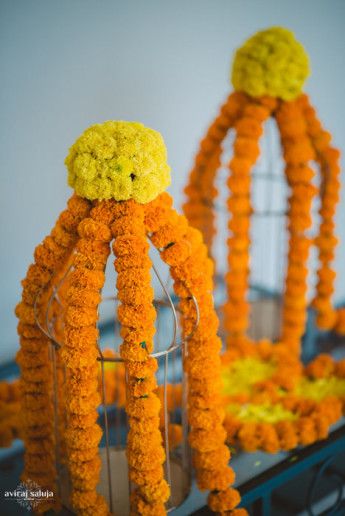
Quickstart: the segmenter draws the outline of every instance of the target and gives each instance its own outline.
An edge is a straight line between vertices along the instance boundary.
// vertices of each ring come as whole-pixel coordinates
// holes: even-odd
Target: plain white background
[[[333,132],[336,145],[345,150],[344,83],[344,36],[345,4],[344,0],[176,0],[172,1],[66,0],[0,0],[1,111],[1,251],[0,255],[1,281],[0,337],[2,362],[12,358],[17,348],[16,323],[13,310],[20,297],[20,283],[32,258],[34,248],[50,230],[71,192],[66,185],[66,173],[63,162],[68,148],[88,125],[110,119],[138,120],[162,132],[168,148],[173,181],[171,191],[179,208],[183,198],[182,192],[198,141],[220,104],[230,91],[229,72],[233,52],[253,32],[272,25],[282,25],[294,30],[311,57],[312,75],[306,86],[326,127]],[[338,250],[336,265],[338,272],[336,299],[345,298],[345,243]],[[345,242],[345,202],[338,212],[338,232]]]

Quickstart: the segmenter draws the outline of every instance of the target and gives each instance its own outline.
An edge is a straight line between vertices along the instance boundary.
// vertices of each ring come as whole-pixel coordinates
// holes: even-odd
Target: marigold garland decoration
[[[98,446],[103,433],[97,422],[100,399],[100,375],[97,321],[106,264],[111,248],[115,257],[116,285],[120,304],[117,315],[121,328],[121,376],[126,379],[126,392],[111,393],[106,401],[125,404],[129,425],[127,452],[130,479],[134,486],[130,497],[131,515],[166,515],[165,504],[170,496],[170,488],[164,476],[165,451],[161,428],[161,389],[157,387],[156,373],[157,363],[153,355],[156,311],[154,307],[150,273],[149,240],[159,250],[162,260],[170,266],[176,293],[180,300],[182,326],[185,337],[190,336],[184,366],[188,379],[190,436],[199,487],[212,491],[209,500],[211,509],[229,514],[243,514],[235,509],[241,498],[231,486],[235,475],[228,465],[229,453],[226,443],[220,383],[221,365],[219,354],[221,343],[217,336],[218,322],[212,300],[213,266],[199,231],[190,227],[185,217],[178,215],[172,207],[172,198],[162,191],[168,183],[168,169],[165,146],[159,134],[139,124],[127,122],[106,122],[92,127],[83,134],[71,149],[67,162],[70,183],[87,200],[74,194],[51,234],[35,252],[36,264],[30,267],[23,285],[23,299],[16,312],[20,320],[18,330],[21,337],[21,349],[18,355],[23,395],[25,449],[25,474],[43,486],[55,488],[58,477],[55,466],[54,446],[62,447],[71,482],[71,503],[75,513],[86,516],[110,514],[106,502],[97,492],[101,465]],[[64,321],[56,321],[54,330],[63,344],[56,352],[57,363],[65,368],[65,379],[58,381],[58,402],[64,404],[67,417],[65,429],[58,426],[59,442],[55,443],[52,376],[53,368],[49,357],[50,341],[41,331],[41,320],[47,308],[57,315],[59,304],[50,303],[51,293],[66,275],[66,280],[59,295]],[[168,433],[174,447],[182,438],[180,425],[169,424]],[[182,399],[181,385],[169,386],[170,395]],[[113,386],[110,369],[104,381]],[[196,328],[196,302],[200,320]],[[128,176],[133,183],[129,189]]]
[[[337,314],[332,305],[333,285],[335,274],[331,267],[337,240],[334,235],[334,222],[335,206],[339,199],[339,152],[330,145],[331,136],[322,127],[306,95],[300,91],[307,72],[306,63],[296,75],[296,91],[292,88],[288,97],[280,92],[270,93],[266,87],[261,93],[247,91],[243,86],[236,84],[237,91],[230,95],[202,141],[186,188],[187,200],[184,206],[185,214],[193,225],[202,231],[211,254],[214,232],[214,199],[217,193],[213,186],[219,164],[221,143],[231,128],[235,130],[234,153],[229,165],[230,175],[227,182],[230,194],[227,204],[230,216],[228,223],[230,234],[228,241],[228,272],[225,278],[228,292],[228,301],[224,310],[229,344],[241,340],[246,334],[249,322],[249,308],[246,298],[248,288],[251,203],[250,197],[251,173],[260,153],[259,144],[265,120],[270,116],[276,119],[282,142],[283,153],[286,164],[285,174],[290,190],[288,217],[289,244],[288,263],[284,301],[284,319],[281,337],[283,342],[287,342],[295,352],[299,352],[300,339],[304,332],[306,313],[307,271],[306,267],[310,246],[314,244],[319,248],[320,267],[318,274],[317,294],[313,304],[317,312],[317,324],[323,329],[333,328],[337,323]],[[296,62],[307,62],[306,54],[291,32],[283,28],[275,27],[256,34],[238,51],[233,70],[236,76],[250,79],[251,73],[273,86],[281,83],[283,88],[289,88],[284,66],[285,61],[291,54]],[[311,239],[308,232],[312,224],[311,205],[318,192],[313,183],[314,172],[310,165],[314,159],[319,163],[321,176],[321,221],[318,238]],[[275,69],[275,81],[267,71],[271,65],[266,62],[279,62]],[[260,66],[263,73],[255,72]],[[245,64],[249,59],[251,66]]]
[[[308,377],[308,369],[304,372],[300,362],[301,340],[305,331],[308,304],[307,297],[308,258],[312,245],[318,249],[320,266],[317,272],[316,296],[313,302],[317,326],[323,330],[332,329],[344,334],[344,309],[335,310],[332,303],[335,275],[332,265],[337,240],[334,234],[334,215],[339,196],[339,152],[332,146],[330,134],[323,129],[307,96],[301,91],[309,72],[308,58],[302,46],[288,29],[274,27],[255,34],[236,52],[232,72],[232,81],[236,91],[230,94],[200,144],[185,192],[188,197],[183,209],[190,222],[203,233],[211,256],[214,233],[215,201],[217,194],[214,183],[221,160],[221,146],[230,130],[234,130],[233,154],[228,165],[230,173],[227,179],[229,194],[227,208],[229,212],[228,268],[225,278],[227,297],[223,310],[227,350],[223,358],[223,393],[227,406],[226,423],[229,439],[235,438],[247,449],[263,448],[272,450],[292,448],[299,442],[307,443],[302,437],[288,439],[288,444],[280,439],[269,415],[281,425],[292,425],[291,417],[299,425],[304,416],[305,400],[299,400],[299,388]],[[289,193],[287,213],[288,251],[281,328],[277,343],[263,342],[251,342],[247,335],[250,324],[251,307],[247,297],[249,290],[252,203],[251,198],[252,172],[260,154],[260,141],[266,120],[271,117],[275,119],[279,131]],[[337,385],[329,403],[337,407],[329,418],[324,418],[322,428],[315,438],[320,438],[341,413],[341,403]],[[316,237],[311,236],[313,201],[317,195],[321,200],[319,212],[321,221]],[[282,388],[300,401],[287,409],[280,400]],[[311,411],[315,416],[324,410],[329,400],[313,400],[314,407]],[[288,368],[279,369],[285,360],[277,361],[276,354],[288,357]],[[315,186],[315,161],[319,167],[320,189]],[[258,431],[266,435],[266,441],[258,438]],[[312,383],[308,388],[308,392],[319,387]],[[243,387],[251,379],[253,386]],[[290,394],[282,399],[286,405]],[[252,439],[250,446],[243,445]]]
[[[335,227],[334,218],[336,207],[339,200],[340,180],[339,151],[331,145],[331,135],[323,129],[321,124],[316,115],[315,109],[311,106],[307,95],[302,95],[299,100],[306,122],[308,135],[313,144],[315,151],[315,158],[319,164],[321,173],[321,203],[319,212],[321,219],[318,237],[314,240],[319,252],[319,260],[318,281],[316,287],[316,294],[313,304],[317,314],[316,322],[319,328],[326,330],[333,328],[343,334],[345,334],[337,320],[341,317],[341,312],[336,312],[332,304],[332,295],[334,291],[334,282],[336,274],[332,267],[335,248],[338,242],[334,231]]]
[[[20,350],[18,356],[18,361],[21,372],[20,382],[23,425],[22,431],[25,448],[23,480],[28,479],[36,482],[43,489],[47,489],[54,492],[54,500],[50,503],[56,507],[56,477],[55,456],[54,452],[55,442],[53,423],[54,418],[52,396],[53,385],[52,366],[49,356],[49,339],[43,334],[38,325],[38,320],[44,313],[44,294],[48,292],[54,282],[54,274],[58,274],[68,259],[77,238],[77,228],[80,222],[87,214],[89,210],[88,202],[74,195],[68,202],[68,208],[61,213],[51,233],[36,249],[34,254],[35,262],[29,267],[26,277],[22,283],[23,287],[22,302],[16,306],[16,314],[19,320],[18,331],[20,339]],[[50,504],[41,503],[38,508],[38,512],[44,512],[50,508]]]
[[[171,201],[166,194],[163,194],[145,207],[146,216],[145,221],[152,242],[160,251],[162,259],[169,265],[174,282],[174,289],[180,300],[180,308],[183,315],[182,325],[185,335],[192,335],[188,342],[188,352],[184,365],[188,378],[189,385],[188,402],[188,415],[191,428],[189,436],[189,440],[194,452],[194,463],[196,470],[198,487],[202,490],[210,489],[209,505],[212,510],[221,505],[221,512],[232,511],[240,501],[239,493],[228,486],[234,481],[234,473],[227,465],[230,455],[224,443],[226,434],[223,424],[224,415],[220,393],[220,358],[221,340],[217,337],[218,321],[213,306],[212,292],[213,288],[212,278],[213,268],[212,262],[207,256],[207,249],[198,231],[189,227],[185,218],[177,215],[171,207]],[[197,328],[193,330],[196,318],[196,309],[190,293],[194,294],[199,310],[199,320]],[[214,460],[216,455],[221,460]],[[157,218],[157,212],[162,215]],[[235,496],[227,495],[233,492]]]

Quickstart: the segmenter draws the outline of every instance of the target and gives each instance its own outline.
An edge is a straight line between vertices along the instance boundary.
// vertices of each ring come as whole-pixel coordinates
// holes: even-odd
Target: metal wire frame
[[[264,136],[261,142],[261,156],[251,172],[252,184],[252,197],[253,209],[250,217],[252,218],[251,229],[252,237],[251,256],[250,299],[259,297],[267,300],[268,317],[273,321],[271,329],[275,335],[274,340],[280,336],[273,329],[281,315],[282,302],[284,287],[284,275],[286,263],[286,256],[283,251],[287,248],[288,186],[283,169],[283,164],[275,120],[271,117],[265,124]],[[229,216],[226,200],[227,188],[223,186],[229,173],[229,162],[232,156],[233,140],[234,132],[231,128],[223,142],[222,161],[218,169],[217,177],[219,197],[214,200],[205,199],[205,206],[212,207],[216,215],[221,216],[220,226],[222,239],[224,230],[228,233],[228,229],[221,226],[223,219]],[[316,198],[312,206],[313,227],[305,232],[305,236],[313,239],[317,234],[318,219]],[[252,326],[250,332],[254,339],[269,335],[262,335],[256,318],[252,316]],[[225,301],[222,283],[223,273],[217,274],[218,282],[218,300]],[[310,164],[317,171],[317,163]],[[315,178],[318,182],[318,173]]]
[[[168,417],[168,386],[169,356],[172,354],[173,374],[175,378],[175,370],[176,352],[181,348],[183,359],[187,353],[187,343],[193,336],[199,324],[200,316],[198,304],[194,295],[190,294],[190,298],[194,303],[196,318],[193,330],[190,334],[178,339],[178,332],[179,322],[176,308],[167,287],[163,281],[156,267],[152,265],[153,271],[162,289],[166,299],[154,299],[154,307],[169,307],[173,315],[173,335],[170,343],[166,349],[153,352],[150,356],[157,359],[164,358],[163,375],[163,411],[165,452],[166,456],[165,471],[167,481],[170,486],[172,478],[170,458]],[[34,311],[36,323],[40,329],[49,340],[51,344],[51,354],[53,370],[54,427],[56,447],[55,451],[57,471],[59,470],[61,452],[59,442],[59,409],[56,352],[64,345],[58,338],[55,332],[56,317],[49,318],[54,299],[63,311],[63,304],[59,296],[59,291],[68,276],[73,270],[73,266],[70,266],[56,286],[52,287],[52,292],[48,300],[44,316],[44,324],[41,323],[38,304],[42,292],[39,292],[34,304]],[[106,455],[106,463],[109,505],[112,513],[114,508],[114,503],[112,491],[112,473],[111,469],[109,420],[106,400],[105,363],[123,363],[123,359],[119,356],[113,357],[105,357],[97,341],[98,355],[97,359],[101,366],[101,381],[102,409],[104,420],[104,431]],[[187,440],[188,428],[186,407],[187,399],[187,385],[185,376],[182,371],[182,397],[181,420],[183,440],[182,465],[183,471],[187,470],[190,460]],[[101,298],[101,301],[118,301],[117,296],[110,296]],[[120,433],[120,417],[116,417],[116,427],[119,439]],[[170,499],[168,503],[168,512],[176,508]],[[61,492],[61,486],[59,481],[58,488]],[[119,416],[119,409],[115,414]],[[129,492],[132,486],[129,485]]]

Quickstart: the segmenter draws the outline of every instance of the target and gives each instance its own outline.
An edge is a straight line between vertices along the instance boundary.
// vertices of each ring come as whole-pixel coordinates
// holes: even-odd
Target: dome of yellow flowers
[[[302,45],[296,39],[294,35],[290,30],[279,27],[274,27],[258,32],[246,41],[244,45],[236,51],[232,71],[232,84],[237,91],[242,91],[253,97],[260,97],[265,95],[286,100],[291,100],[295,98],[301,93],[304,83],[310,72],[308,55]]]
[[[151,201],[164,191],[170,183],[170,168],[167,163],[167,153],[163,138],[158,132],[146,127],[142,123],[122,121],[108,121],[101,124],[96,124],[84,131],[71,148],[65,161],[68,171],[68,183],[79,196],[92,200],[114,199],[120,201],[131,199],[143,204]]]

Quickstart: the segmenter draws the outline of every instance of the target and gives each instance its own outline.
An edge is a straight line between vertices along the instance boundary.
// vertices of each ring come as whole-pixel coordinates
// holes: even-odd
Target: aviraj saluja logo
[[[20,504],[20,505],[28,510],[34,510],[38,507],[40,503],[44,501],[51,500],[54,496],[52,491],[42,489],[37,483],[29,479],[24,482],[22,482],[17,486],[15,490],[11,491],[5,491],[4,494],[5,499],[10,500],[14,500]]]

